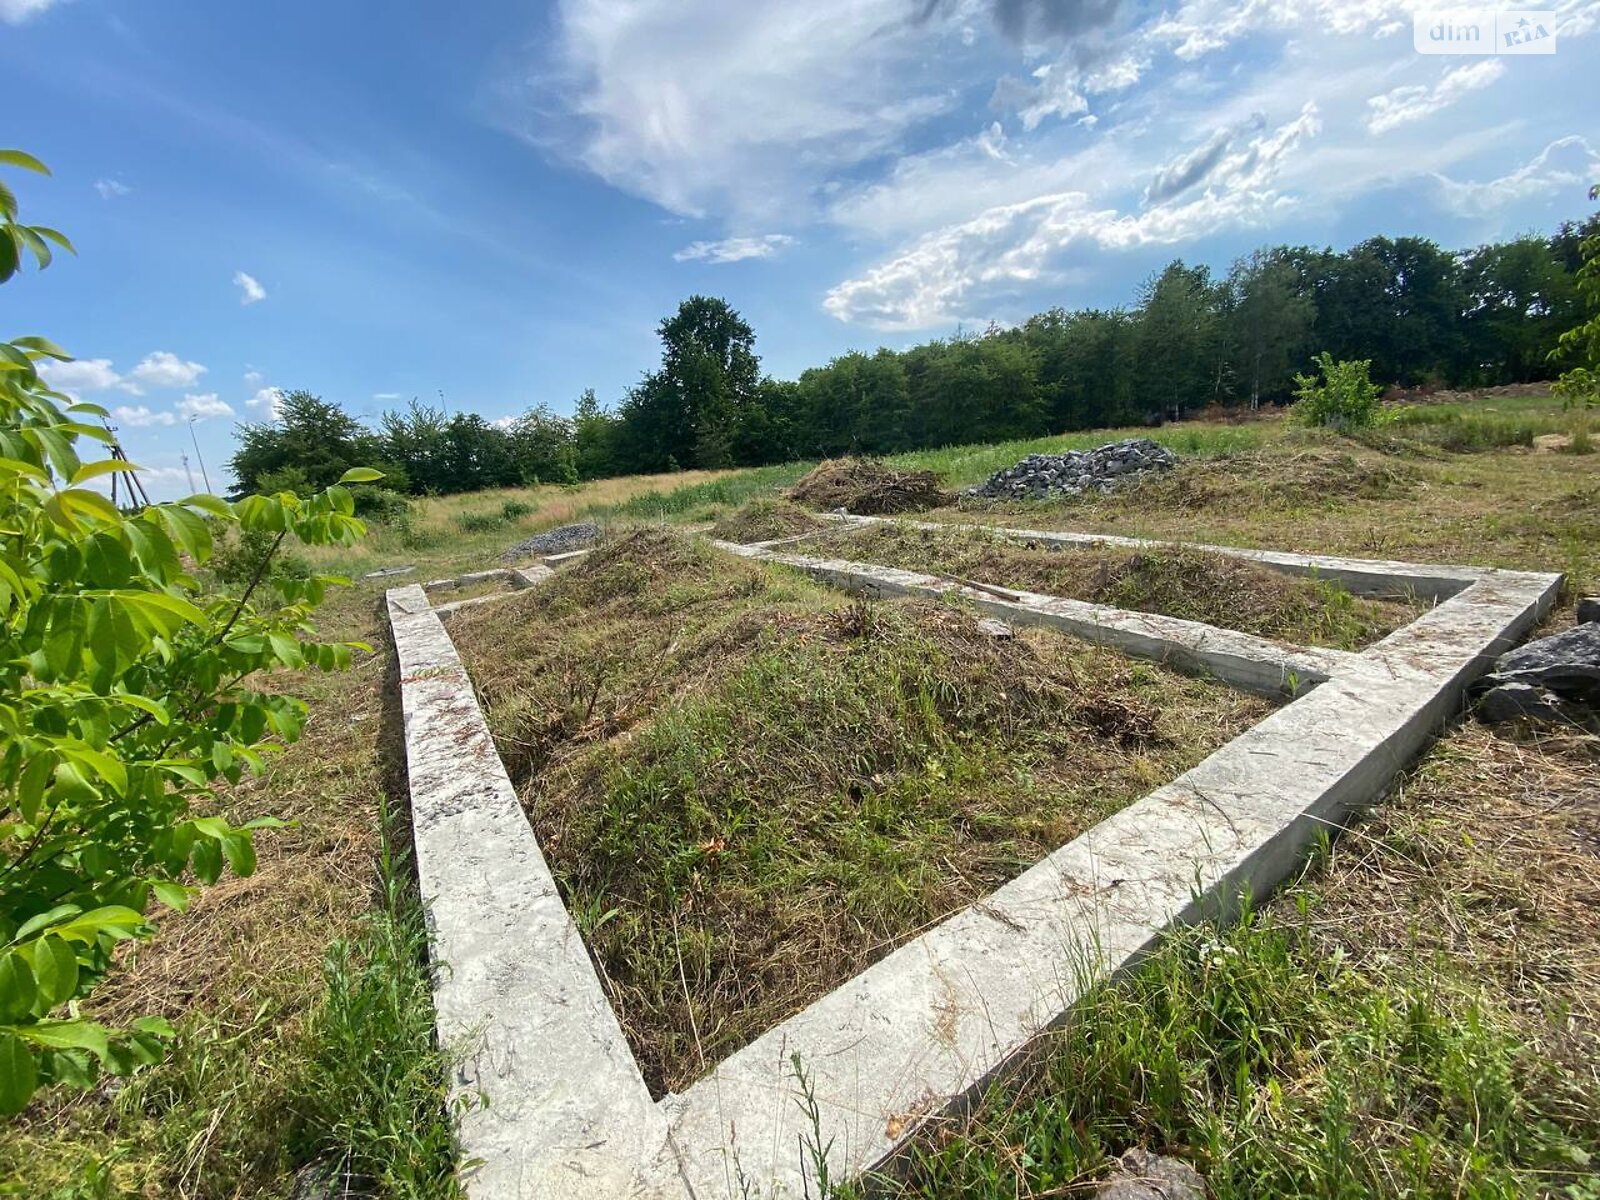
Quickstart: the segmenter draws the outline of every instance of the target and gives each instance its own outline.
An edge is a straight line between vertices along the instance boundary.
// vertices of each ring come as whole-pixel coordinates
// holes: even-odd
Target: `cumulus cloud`
[[[259,389],[246,403],[247,407],[261,412],[270,420],[276,419],[278,415],[284,395],[282,389],[272,386],[267,386]]]
[[[1497,178],[1482,182],[1458,181],[1437,172],[1434,177],[1446,205],[1462,215],[1475,216],[1491,213],[1519,200],[1570,190],[1576,200],[1600,173],[1600,155],[1585,137],[1570,135],[1551,142],[1534,157],[1522,166]]]
[[[769,234],[751,237],[735,237],[714,241],[694,241],[673,254],[674,261],[702,261],[715,264],[730,263],[755,258],[768,258],[795,242],[794,237],[784,234]]]
[[[1068,191],[992,208],[971,219],[924,236],[898,255],[829,291],[823,307],[840,321],[863,321],[881,329],[920,329],[974,314],[982,304],[1053,277],[1064,252],[1078,246],[1121,251],[1149,244],[1175,244],[1211,234],[1221,227],[1254,224],[1295,202],[1270,186],[1287,155],[1322,128],[1316,105],[1308,102],[1294,119],[1218,156],[1209,186],[1198,198],[1182,203],[1156,204],[1136,214],[1092,204],[1086,192]]]
[[[947,22],[909,23],[907,0],[815,0],[803,5],[760,5],[741,0],[637,0],[622,6],[607,0],[566,0],[555,36],[539,62],[501,91],[502,120],[546,151],[575,160],[607,182],[681,215],[743,217],[751,222],[791,216],[814,202],[816,190],[836,174],[897,148],[908,132],[958,104],[962,69],[977,77],[979,63],[929,76],[925,66]]]
[[[106,390],[116,386],[122,382],[122,377],[113,367],[111,360],[102,358],[64,362],[45,360],[38,365],[40,374],[52,388],[75,395],[86,392]]]
[[[176,407],[178,414],[187,419],[202,419],[232,416],[234,411],[230,405],[220,399],[216,392],[200,394],[186,394]]]
[[[184,387],[194,385],[207,368],[197,362],[181,360],[176,354],[168,351],[155,351],[140,361],[128,375],[123,384],[129,390],[138,392],[139,387]]]
[[[92,185],[103,200],[109,200],[130,194],[133,189],[115,178],[102,178],[96,180]]]
[[[110,410],[113,420],[120,425],[126,425],[134,427],[169,426],[176,425],[176,417],[173,412],[164,410],[153,410],[144,405],[133,406],[119,405]]]
[[[251,275],[241,270],[237,270],[233,278],[233,282],[241,291],[240,303],[247,306],[265,299],[267,295],[265,288]]]
[[[1427,117],[1453,104],[1471,92],[1488,87],[1505,74],[1505,64],[1499,59],[1485,58],[1448,70],[1434,85],[1412,85],[1399,87],[1369,99],[1366,126],[1369,132],[1379,134]]]

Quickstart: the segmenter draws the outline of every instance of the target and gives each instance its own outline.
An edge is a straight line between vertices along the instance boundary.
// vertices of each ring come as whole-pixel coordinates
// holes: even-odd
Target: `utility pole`
[[[211,493],[211,487],[195,431],[196,418],[192,415],[188,420],[192,442],[196,451],[196,457],[201,469],[203,479],[207,493]]]
[[[188,458],[186,453],[180,453],[181,461],[187,476],[189,488],[192,493],[197,491],[193,475]]]

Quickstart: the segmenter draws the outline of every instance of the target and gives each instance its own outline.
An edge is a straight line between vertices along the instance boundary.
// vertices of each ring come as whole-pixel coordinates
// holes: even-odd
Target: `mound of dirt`
[[[920,511],[952,503],[954,496],[942,488],[938,476],[930,471],[899,472],[876,460],[851,457],[826,460],[799,480],[788,493],[790,500],[815,510],[830,511],[842,508],[851,513],[866,515],[884,515]]]
[[[807,534],[824,527],[824,523],[807,510],[789,500],[768,498],[761,498],[749,502],[739,509],[722,517],[711,529],[711,536],[722,540],[748,544]]]
[[[1074,549],[1010,541],[979,530],[908,529],[888,524],[829,531],[799,544],[798,551],[876,563],[999,588],[1016,588],[1138,611],[1153,612],[1293,642],[1357,649],[1413,619],[1416,613],[1406,601],[1356,597],[1330,583],[1286,574],[1241,558],[1181,547],[1136,550],[1097,545]]]
[[[1032,630],[996,639],[969,610],[930,601],[856,602],[788,571],[735,557],[698,540],[650,530],[616,538],[584,561],[497,605],[464,610],[451,632],[483,701],[494,737],[649,1084],[657,1095],[684,1088],[715,1063],[950,912],[981,898],[1095,822],[1188,768],[1266,712],[1266,702],[1065,637]]]

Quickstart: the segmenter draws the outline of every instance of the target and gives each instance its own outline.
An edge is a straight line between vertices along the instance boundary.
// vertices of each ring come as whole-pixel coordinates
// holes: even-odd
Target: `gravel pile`
[[[1125,482],[1152,472],[1168,470],[1177,464],[1178,458],[1173,452],[1146,437],[1111,443],[1089,451],[1071,451],[1058,455],[1032,454],[1012,467],[996,473],[985,482],[967,490],[967,495],[1004,499],[1039,499],[1049,496],[1075,496],[1091,491],[1105,492]]]
[[[579,549],[597,540],[600,535],[599,527],[591,522],[580,522],[559,527],[530,537],[508,548],[502,555],[502,561],[511,562],[530,557],[557,554]]]

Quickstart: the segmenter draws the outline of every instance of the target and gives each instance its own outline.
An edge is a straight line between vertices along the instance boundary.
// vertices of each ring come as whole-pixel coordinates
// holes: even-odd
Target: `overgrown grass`
[[[824,522],[812,513],[789,500],[778,498],[758,497],[720,518],[710,530],[711,536],[723,540],[744,543],[781,539],[816,531],[824,527]]]
[[[1339,955],[1324,955],[1311,934],[1316,908],[1302,892],[1298,909],[1268,916],[1248,910],[1238,925],[1177,932],[1130,979],[1091,988],[1063,1033],[1046,1039],[1027,1085],[993,1089],[970,1122],[933,1129],[916,1145],[902,1178],[883,1187],[889,1195],[998,1200],[1073,1194],[1129,1146],[1148,1146],[1186,1159],[1205,1175],[1211,1200],[1310,1195],[1352,1200],[1373,1196],[1504,1197],[1597,1194],[1589,1165],[1600,1152],[1600,1114],[1571,1078],[1520,1036],[1506,1015],[1468,993],[1448,990],[1432,976],[1368,975]]]
[[[1600,739],[1585,734],[1511,735],[1467,721],[1400,780],[1399,793],[1316,857],[1301,880],[1236,926],[1176,932],[1130,977],[1093,986],[1066,1029],[1047,1038],[1017,1077],[989,1091],[970,1118],[947,1120],[922,1131],[902,1169],[875,1194],[996,1200],[1079,1194],[1120,1153],[1135,1144],[1184,1158],[1205,1172],[1212,1200],[1265,1196],[1544,1197],[1589,1200],[1600,1194],[1600,999],[1592,984],[1600,965],[1600,879],[1593,870]]]
[[[1096,821],[1189,766],[1267,711],[1263,702],[1042,631],[997,641],[964,609],[925,603],[855,604],[788,571],[731,557],[663,531],[624,536],[530,594],[455,615],[450,626],[488,710],[491,728],[652,1086],[681,1088],[714,1063],[935,920],[980,897]]]
[[[424,964],[423,920],[404,857],[390,848],[385,797],[393,786],[392,740],[379,750],[380,708],[381,659],[374,657],[348,675],[304,675],[295,685],[313,704],[305,737],[276,759],[270,774],[221,799],[235,818],[265,814],[291,821],[287,829],[258,833],[259,864],[253,877],[226,880],[205,891],[188,914],[167,918],[160,935],[111,977],[94,999],[96,1013],[113,1023],[152,1011],[175,1021],[180,1035],[163,1062],[120,1085],[107,1084],[85,1094],[54,1088],[0,1130],[0,1193],[68,1200],[132,1196],[161,1200],[212,1200],[286,1196],[293,1178],[318,1174],[344,1178],[356,1194],[436,1200],[455,1195],[452,1135],[445,1107],[448,1064],[432,1043],[431,985]],[[342,596],[327,616],[327,627],[349,636],[370,636],[370,615]]]
[[[1415,618],[1418,609],[1405,601],[1358,598],[1333,581],[1293,576],[1231,556],[1174,548],[1131,550],[1102,545],[1077,549],[1008,541],[980,529],[928,530],[876,525],[832,527],[790,547],[796,553],[824,554],[1108,605],[1112,607],[1169,615],[1301,644],[1357,649]]]

